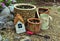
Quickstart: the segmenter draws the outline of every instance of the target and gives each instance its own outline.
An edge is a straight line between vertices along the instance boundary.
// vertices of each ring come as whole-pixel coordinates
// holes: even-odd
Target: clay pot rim
[[[27,23],[36,24],[41,24],[40,19],[36,18],[30,18],[26,20],[29,22]],[[33,20],[31,19],[39,20],[39,22],[37,23],[30,22],[29,20]]]
[[[43,13],[49,12],[49,9],[48,8],[38,7],[36,10],[37,12],[38,18],[40,18],[39,11],[38,11],[40,8],[43,9],[44,9],[48,10]]]
[[[43,9],[48,10],[43,13],[50,11],[47,9],[49,8],[38,7],[37,10],[37,14],[39,11],[39,9]]]
[[[36,6],[31,4],[23,3],[17,3],[19,4],[15,4],[14,7],[15,8],[21,10],[32,10],[36,9]],[[26,5],[34,7],[30,9],[26,9],[18,8],[15,6],[19,6],[20,5]]]

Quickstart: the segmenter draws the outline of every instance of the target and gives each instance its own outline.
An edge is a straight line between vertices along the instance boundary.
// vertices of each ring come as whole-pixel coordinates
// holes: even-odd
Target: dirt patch
[[[39,23],[41,21],[37,20],[33,20],[35,19],[31,20],[28,21],[35,23]]]
[[[34,8],[34,7],[26,5],[20,5],[22,6],[17,6],[17,8],[25,9],[29,9]]]

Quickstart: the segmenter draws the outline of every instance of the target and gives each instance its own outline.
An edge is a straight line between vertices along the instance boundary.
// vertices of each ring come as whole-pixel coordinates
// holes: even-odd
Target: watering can
[[[41,18],[42,25],[41,23],[41,29],[43,30],[47,30],[49,27],[49,22],[52,21],[52,17],[47,14],[43,13],[42,15],[41,13],[39,17]]]

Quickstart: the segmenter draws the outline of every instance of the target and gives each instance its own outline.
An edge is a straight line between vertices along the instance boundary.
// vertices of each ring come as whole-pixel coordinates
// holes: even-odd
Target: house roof
[[[19,14],[17,14],[14,19],[14,23],[15,25],[18,21],[22,21],[20,22],[24,23],[24,21],[21,15]]]

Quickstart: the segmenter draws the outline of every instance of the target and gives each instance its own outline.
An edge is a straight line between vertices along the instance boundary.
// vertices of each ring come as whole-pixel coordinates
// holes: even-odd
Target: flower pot
[[[41,24],[39,19],[37,18],[30,18],[28,19],[27,20],[28,24],[27,28],[28,30],[33,32],[34,33],[39,33],[40,31],[40,24]]]
[[[42,13],[49,14],[49,10],[46,8],[39,7],[38,9],[37,7],[37,13],[40,14],[44,14]]]
[[[49,14],[49,10],[46,8],[38,7],[40,8],[37,8],[36,12],[37,10],[35,17],[39,17],[40,15],[41,14],[46,13],[44,14]]]
[[[31,4],[21,3],[19,4],[15,4],[14,7],[14,11],[16,15],[17,13],[21,15],[24,19],[25,22],[28,18],[35,17],[35,12],[36,6]]]

